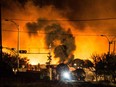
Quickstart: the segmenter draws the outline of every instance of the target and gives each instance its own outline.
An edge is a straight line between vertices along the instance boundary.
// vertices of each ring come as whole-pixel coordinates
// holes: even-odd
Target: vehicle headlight
[[[63,74],[63,78],[66,79],[70,79],[70,73],[68,72],[64,72]]]

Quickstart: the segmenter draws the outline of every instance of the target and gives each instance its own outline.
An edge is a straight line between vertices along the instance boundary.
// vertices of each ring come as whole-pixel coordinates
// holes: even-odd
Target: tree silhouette
[[[89,60],[84,60],[84,67],[86,68],[90,68],[94,66],[94,64]]]
[[[94,61],[94,64],[96,76],[97,79],[97,76],[101,76],[102,74],[104,76],[104,80],[108,80],[107,77],[108,75],[113,77],[112,78],[112,79],[109,80],[115,81],[116,75],[116,66],[115,68],[116,64],[116,55],[114,54],[109,54],[111,55],[107,54],[103,54],[101,55],[92,55],[92,57]]]
[[[12,68],[17,68],[17,56],[16,55],[12,55],[4,52],[2,54],[2,58],[3,60],[1,61],[7,64]],[[18,57],[19,59],[19,68],[23,67],[21,66],[24,65],[26,66],[29,60],[30,59]]]

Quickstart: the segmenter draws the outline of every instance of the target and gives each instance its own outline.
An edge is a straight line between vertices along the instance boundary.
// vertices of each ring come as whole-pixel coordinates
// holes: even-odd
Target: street
[[[31,81],[27,80],[24,80],[20,79],[20,80],[17,78],[1,78],[0,81],[0,87],[116,87],[116,84],[110,83],[105,83],[101,82],[103,83],[97,82],[69,82],[67,83],[59,81],[51,81],[47,80],[49,81],[45,80],[47,81],[43,80],[29,80]]]

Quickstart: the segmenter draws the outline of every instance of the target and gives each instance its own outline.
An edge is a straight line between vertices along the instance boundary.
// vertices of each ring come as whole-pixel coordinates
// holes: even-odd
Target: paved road
[[[116,87],[116,85],[113,84],[103,83],[89,82],[69,82],[67,83],[60,82],[56,83],[56,86],[54,87]]]
[[[89,82],[78,82],[80,81],[76,82],[68,82],[54,81],[43,81],[38,80],[34,81],[34,80],[29,81],[31,80],[27,81],[27,78],[26,81],[21,79],[20,80],[16,78],[15,79],[7,78],[2,78],[4,79],[0,79],[0,87],[116,87],[116,85],[112,85],[107,83],[103,83]]]

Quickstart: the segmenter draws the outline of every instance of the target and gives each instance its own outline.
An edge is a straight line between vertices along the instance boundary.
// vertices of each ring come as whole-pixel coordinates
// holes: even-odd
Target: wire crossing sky
[[[4,20],[7,20],[5,19],[12,20],[15,22],[20,26],[20,49],[42,48],[47,47],[51,44],[52,44],[52,52],[53,57],[55,60],[54,62],[56,62],[54,50],[61,50],[61,48],[66,48],[67,52],[63,52],[68,56],[63,56],[69,58],[71,58],[74,54],[74,58],[80,58],[85,59],[90,58],[90,57],[93,53],[97,53],[101,54],[103,53],[107,53],[108,43],[107,39],[105,37],[101,37],[101,35],[105,35],[110,39],[112,39],[116,34],[116,0],[106,0],[108,1],[102,0],[14,0],[3,0],[1,1],[2,5],[1,8],[2,34],[3,46],[8,47],[12,47],[16,48],[17,42],[17,33],[16,26],[12,23]],[[47,60],[45,55],[44,57],[45,59],[41,59],[42,55],[41,56],[36,55],[32,56],[30,55],[28,56],[33,62],[40,61],[43,63]],[[115,43],[111,44],[111,53],[114,48],[114,44]],[[37,50],[33,50],[34,53]],[[46,54],[47,51],[44,50]]]

